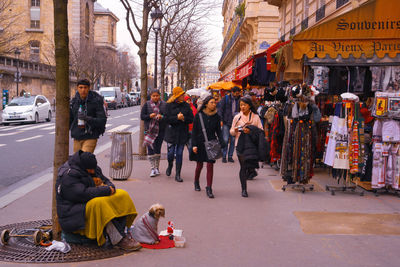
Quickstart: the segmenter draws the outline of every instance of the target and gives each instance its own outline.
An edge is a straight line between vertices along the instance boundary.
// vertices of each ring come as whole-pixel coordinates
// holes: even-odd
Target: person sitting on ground
[[[141,248],[141,245],[125,233],[125,227],[130,227],[137,215],[134,204],[126,191],[120,189],[116,189],[113,183],[103,175],[102,170],[97,165],[97,161],[95,155],[89,152],[84,152],[80,150],[68,158],[70,159],[59,168],[55,189],[56,191],[57,213],[61,228],[64,232],[78,234],[97,241],[97,245],[101,246],[105,244],[107,235],[111,244],[125,250],[137,250]]]

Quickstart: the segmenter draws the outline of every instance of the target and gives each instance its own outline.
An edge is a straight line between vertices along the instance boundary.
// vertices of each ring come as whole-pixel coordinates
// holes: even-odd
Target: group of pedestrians
[[[168,165],[166,176],[171,176],[175,160],[175,180],[182,183],[181,172],[185,145],[189,150],[189,159],[196,162],[194,177],[194,190],[201,191],[200,176],[205,162],[207,180],[206,193],[209,198],[214,198],[212,187],[215,160],[208,158],[205,141],[218,140],[223,150],[223,163],[234,162],[233,155],[235,145],[240,165],[240,179],[243,197],[247,197],[247,180],[251,171],[258,166],[258,162],[265,152],[260,149],[265,141],[261,123],[250,97],[240,97],[240,88],[232,88],[232,94],[224,97],[218,104],[215,98],[210,94],[203,94],[195,107],[182,88],[176,87],[166,103],[160,99],[160,91],[154,90],[150,92],[150,100],[144,104],[141,110],[141,118],[144,122],[145,132],[143,145],[147,146],[148,156],[151,167],[150,177],[160,175],[159,164],[162,145],[165,140],[168,145]],[[90,81],[80,79],[77,86],[77,91],[70,104],[70,129],[74,144],[74,154],[59,168],[57,180],[55,185],[58,217],[65,239],[75,240],[85,238],[96,240],[98,245],[101,246],[108,243],[126,250],[138,250],[142,246],[125,230],[131,226],[137,214],[132,200],[127,192],[117,188],[102,172],[93,153],[100,135],[104,133],[107,119],[103,106],[103,99],[90,89]]]

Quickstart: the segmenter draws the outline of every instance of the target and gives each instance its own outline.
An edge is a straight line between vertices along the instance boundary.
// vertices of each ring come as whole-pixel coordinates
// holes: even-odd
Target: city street
[[[0,196],[7,191],[6,188],[32,175],[45,171],[53,166],[54,148],[55,120],[53,115],[53,120],[50,122],[35,124],[12,124],[8,126],[0,126],[0,151],[2,158],[0,165]],[[131,130],[139,125],[140,106],[132,107],[108,111],[110,116],[107,118],[106,133],[99,138],[97,146],[98,148],[110,142],[110,131],[118,131]],[[72,153],[72,138],[70,141],[70,153]]]

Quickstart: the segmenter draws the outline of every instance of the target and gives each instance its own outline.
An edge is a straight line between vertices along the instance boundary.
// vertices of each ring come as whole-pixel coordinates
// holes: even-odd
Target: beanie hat
[[[173,102],[182,95],[185,94],[185,93],[181,87],[176,87],[174,88],[173,89],[172,96],[168,99],[167,103],[171,103]]]
[[[97,161],[95,155],[89,152],[86,152],[80,151],[80,154],[81,166],[86,169],[96,169],[97,165]]]

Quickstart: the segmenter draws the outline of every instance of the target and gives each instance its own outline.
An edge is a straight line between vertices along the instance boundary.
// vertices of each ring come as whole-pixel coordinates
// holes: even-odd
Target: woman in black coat
[[[151,168],[150,177],[156,176],[160,174],[159,169],[160,157],[161,153],[161,149],[164,137],[166,125],[166,103],[160,99],[160,93],[157,89],[150,92],[150,101],[147,101],[143,106],[141,110],[141,120],[144,120],[145,132],[144,145],[147,146],[148,152],[148,158],[151,164]]]
[[[173,163],[174,158],[176,157],[176,171],[175,180],[178,182],[183,182],[180,174],[182,166],[184,145],[188,142],[189,136],[189,126],[193,121],[193,114],[190,105],[184,101],[184,93],[183,89],[179,87],[175,87],[173,90],[173,94],[167,102],[167,109],[166,114],[168,126],[167,127],[164,139],[168,144],[168,167],[166,171],[166,175],[170,176],[172,171]]]
[[[194,186],[196,191],[200,191],[199,179],[204,162],[207,162],[207,182],[206,193],[209,198],[215,198],[212,191],[213,169],[215,161],[208,159],[205,146],[205,139],[202,126],[200,119],[200,115],[202,117],[208,140],[214,140],[218,138],[222,148],[226,146],[223,140],[221,128],[221,119],[217,113],[216,102],[212,95],[205,97],[199,112],[196,115],[194,119],[192,134],[192,149],[194,154],[191,158],[191,160],[195,160],[197,163],[195,174]]]

